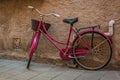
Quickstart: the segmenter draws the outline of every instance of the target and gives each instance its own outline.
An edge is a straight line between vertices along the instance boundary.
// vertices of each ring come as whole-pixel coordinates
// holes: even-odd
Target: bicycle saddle
[[[70,19],[65,19],[62,21],[69,24],[73,24],[78,21],[78,17]]]

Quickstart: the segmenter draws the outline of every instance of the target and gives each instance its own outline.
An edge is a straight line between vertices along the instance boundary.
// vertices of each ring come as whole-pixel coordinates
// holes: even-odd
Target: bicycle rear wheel
[[[90,70],[96,70],[100,69],[104,67],[108,64],[111,59],[112,55],[112,49],[110,44],[110,40],[109,42],[108,39],[102,34],[96,31],[89,31],[87,32],[86,32],[82,34],[81,33],[81,38],[89,45],[92,50],[83,56],[76,56],[76,49],[83,49],[87,48],[82,44],[84,43],[80,42],[79,38],[77,38],[74,44],[73,49],[73,53],[76,61],[79,65],[85,69]]]
[[[27,67],[25,68],[29,69],[30,64],[34,53],[37,47],[40,35],[40,33],[36,32],[32,40],[29,53],[29,59],[27,65]]]

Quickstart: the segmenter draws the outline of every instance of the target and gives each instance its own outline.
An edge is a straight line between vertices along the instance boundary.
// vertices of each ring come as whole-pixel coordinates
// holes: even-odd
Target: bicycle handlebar
[[[41,15],[40,16],[40,17],[52,15],[56,17],[60,17],[60,15],[55,13],[44,14],[42,13],[37,9],[32,6],[29,6],[27,7],[33,11],[34,10]]]

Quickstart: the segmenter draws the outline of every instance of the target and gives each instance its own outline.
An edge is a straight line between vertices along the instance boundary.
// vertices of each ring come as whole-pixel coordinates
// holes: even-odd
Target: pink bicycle
[[[31,43],[29,54],[29,60],[27,65],[27,69],[29,69],[30,63],[34,53],[37,47],[40,36],[40,34],[43,34],[59,51],[60,56],[62,60],[74,60],[77,65],[79,65],[85,69],[90,70],[97,70],[102,68],[106,66],[109,62],[111,58],[112,54],[112,43],[109,37],[107,36],[102,32],[98,29],[95,29],[99,26],[95,26],[86,28],[74,29],[73,25],[78,21],[78,18],[68,19],[66,19],[62,20],[66,23],[70,24],[70,28],[67,41],[65,43],[54,39],[48,32],[47,30],[49,29],[50,25],[50,24],[44,22],[43,19],[44,16],[48,16],[52,15],[56,17],[59,17],[59,15],[54,13],[46,14],[41,13],[40,11],[32,6],[28,6],[32,11],[34,10],[40,14],[40,21],[34,20],[32,20],[33,24],[33,29],[35,32],[34,36]],[[73,31],[74,33],[74,39],[71,46],[68,45],[70,45],[70,41],[72,34]],[[57,46],[56,43],[60,44],[65,45],[65,48],[62,48],[62,49]]]

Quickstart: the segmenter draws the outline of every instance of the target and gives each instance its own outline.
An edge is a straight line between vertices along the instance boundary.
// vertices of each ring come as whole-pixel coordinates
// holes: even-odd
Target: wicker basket
[[[31,20],[32,24],[32,30],[37,31],[37,29],[39,25],[39,21],[37,20],[33,19]],[[45,23],[46,30],[48,30],[49,29],[51,25],[49,23]],[[41,29],[44,33],[45,32],[42,26]]]

